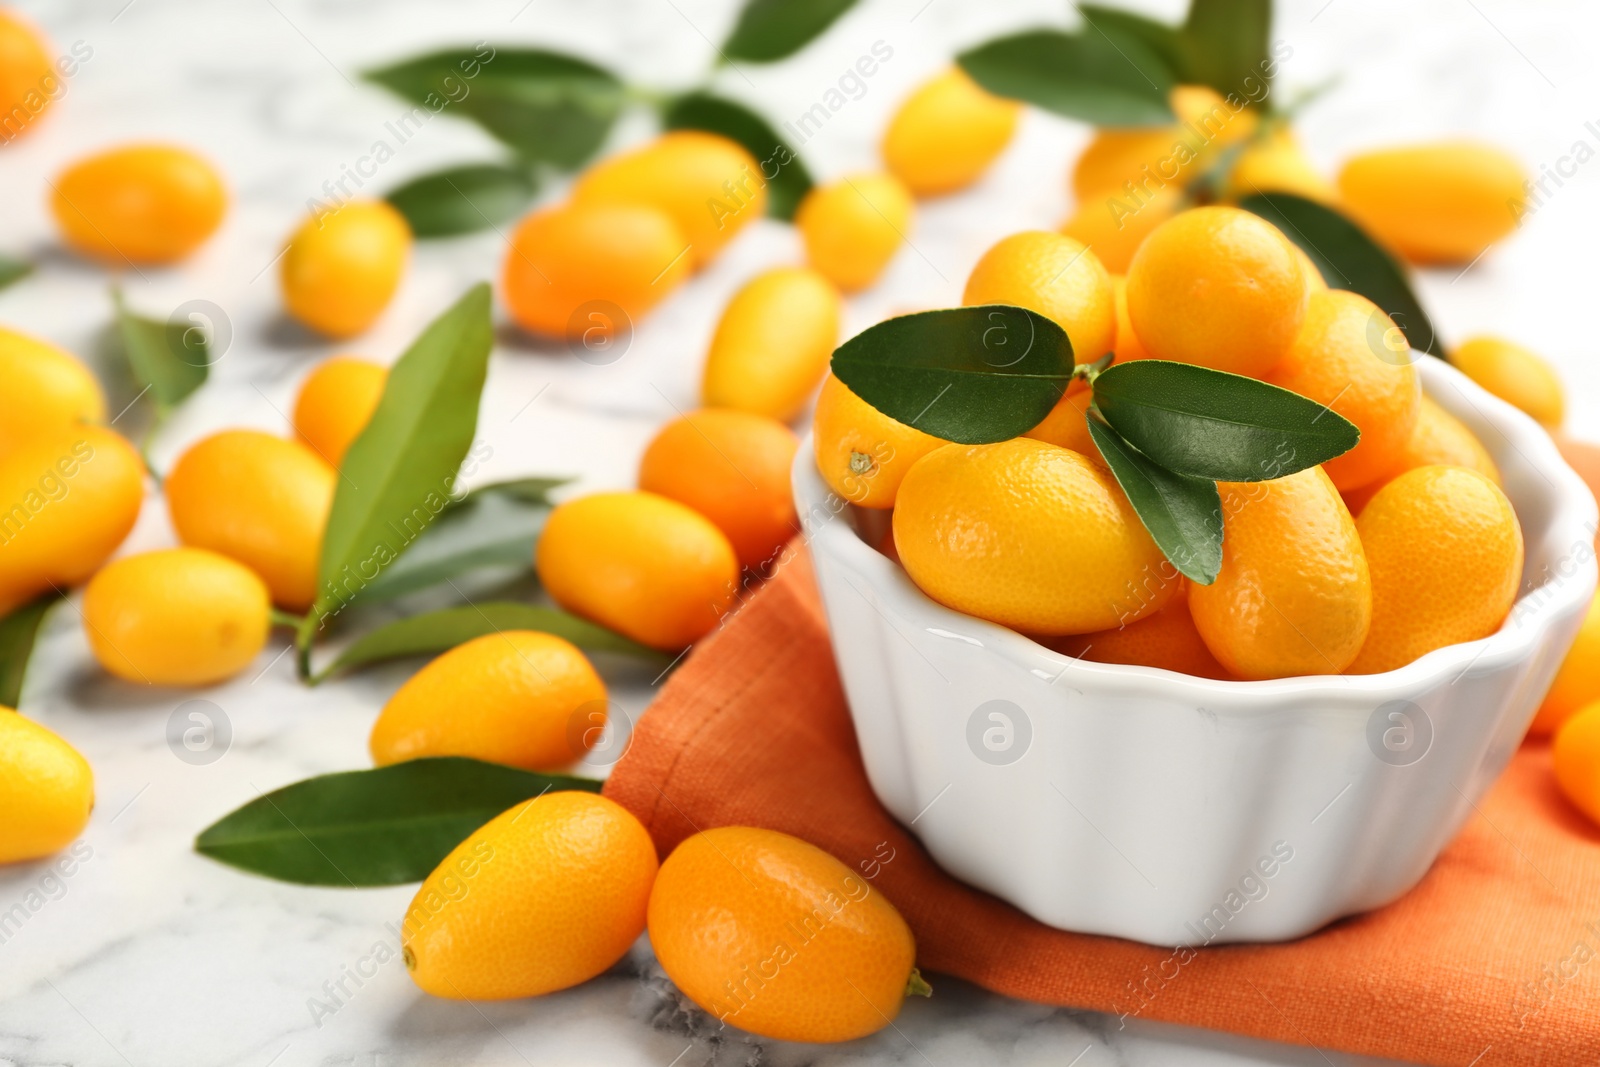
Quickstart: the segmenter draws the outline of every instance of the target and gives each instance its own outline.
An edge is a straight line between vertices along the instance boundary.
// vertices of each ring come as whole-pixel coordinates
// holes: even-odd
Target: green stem
[[[910,973],[906,985],[905,996],[917,996],[928,997],[932,995],[933,988],[920,974],[919,970],[914,967]]]
[[[297,653],[296,658],[297,674],[302,681],[308,685],[314,684],[315,678],[312,668],[311,655],[318,622],[315,612],[309,612],[297,622],[295,642]]]
[[[275,608],[270,610],[270,620],[274,626],[283,626],[297,631],[303,622],[303,616],[298,615]]]

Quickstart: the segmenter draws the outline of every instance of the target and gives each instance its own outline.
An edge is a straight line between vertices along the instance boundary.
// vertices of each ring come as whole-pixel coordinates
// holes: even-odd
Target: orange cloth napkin
[[[1600,1063],[1600,834],[1562,799],[1553,783],[1547,746],[1525,746],[1475,815],[1417,888],[1393,905],[1287,944],[1205,947],[1190,956],[1119,939],[1059,932],[946,875],[878,803],[867,782],[836,670],[808,556],[797,550],[779,573],[681,667],[642,719],[604,791],[636,814],[651,831],[662,856],[695,831],[730,824],[766,826],[811,841],[865,874],[901,911],[916,934],[919,966],[1027,1000],[1202,1027],[1289,1043],[1431,1064],[1482,1067]]]

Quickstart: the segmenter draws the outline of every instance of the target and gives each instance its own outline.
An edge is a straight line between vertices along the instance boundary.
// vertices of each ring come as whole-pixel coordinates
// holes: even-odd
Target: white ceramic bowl
[[[1058,654],[1008,629],[945,608],[923,595],[902,570],[861,539],[860,529],[882,532],[882,516],[848,507],[821,481],[808,440],[794,464],[795,490],[868,776],[879,798],[946,870],[1054,927],[1170,945],[1289,939],[1395,899],[1417,883],[1510,759],[1568,648],[1595,589],[1595,500],[1538,425],[1435,358],[1418,360],[1426,393],[1474,430],[1498,462],[1527,539],[1523,593],[1503,629],[1485,640],[1443,648],[1389,674],[1221,683],[1157,669],[1086,662]]]

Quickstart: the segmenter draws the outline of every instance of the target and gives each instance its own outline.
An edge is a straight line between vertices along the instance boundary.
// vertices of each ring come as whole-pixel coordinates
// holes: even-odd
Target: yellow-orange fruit
[[[1092,400],[1091,390],[1073,382],[1074,387],[1062,396],[1043,421],[1025,433],[1024,437],[1049,443],[1072,450],[1103,466],[1103,460],[1088,431],[1086,420],[1088,408]]]
[[[49,47],[41,32],[17,13],[9,10],[0,10],[0,143],[9,143],[27,132],[62,92],[62,82],[51,62]],[[63,58],[65,74],[76,69],[77,59]],[[73,57],[77,57],[81,42],[74,46]]]
[[[710,520],[677,501],[649,492],[608,492],[576,498],[559,505],[550,515],[536,547],[536,566],[541,585],[563,608],[598,622],[652,647],[675,652],[711,632],[733,604],[740,572],[737,556],[728,539]]]
[[[1432,143],[1368,152],[1348,160],[1337,177],[1341,205],[1378,238],[1414,263],[1469,262],[1515,229],[1524,210],[1526,173],[1514,158],[1496,147],[1466,141]]]
[[[292,418],[296,436],[331,466],[337,468],[349,446],[366,426],[381,399],[387,380],[387,368],[372,362],[348,356],[339,356],[323,361],[306,376],[297,395]]]
[[[196,686],[222,681],[244,669],[264,647],[270,630],[270,598],[266,586],[254,572],[232,559],[203,549],[175,548],[143,553],[116,560],[97,572],[85,590],[82,611],[86,636],[95,659],[110,673],[131,682],[149,685]]]
[[[430,661],[388,700],[374,724],[368,744],[375,763],[381,766],[423,757],[462,756],[538,771],[556,770],[579,760],[597,739],[607,719],[606,688],[587,658],[572,644],[551,634],[513,629],[484,635],[463,643]]]
[[[1228,176],[1227,183],[1230,197],[1237,199],[1261,193],[1283,192],[1322,203],[1332,203],[1337,195],[1332,182],[1318,172],[1299,144],[1290,127],[1285,123],[1276,126],[1270,133],[1246,146],[1240,154]]]
[[[144,466],[136,450],[113,430],[82,424],[44,432],[0,455],[0,598],[0,617],[35,597],[55,589],[63,590],[87,580],[123,541],[135,523],[142,505]]]
[[[677,847],[662,865],[649,899],[648,922],[651,944],[661,965],[678,989],[719,1021],[767,1038],[815,1043],[852,1040],[891,1025],[914,979],[915,944],[909,927],[890,902],[866,880],[826,852],[789,835],[752,827],[720,827],[695,834]]]
[[[830,374],[824,381],[816,406],[813,424],[814,454],[822,477],[836,494],[859,506],[876,509],[892,508],[901,483],[915,461],[947,442],[890,418],[856,396],[849,388]]]
[[[486,823],[453,850],[423,882],[402,920],[403,959],[413,980],[424,992],[449,999],[496,1000],[537,996],[574,986],[603,972],[622,958],[644,930],[650,894],[659,865],[651,837],[637,818],[612,800],[586,792],[551,792],[519,804]]]
[[[1521,579],[1525,546],[1513,505],[1493,482],[1475,471],[1449,466],[1426,466],[1404,473],[1384,486],[1364,508],[1356,524],[1371,573],[1373,604],[1372,627],[1359,656],[1348,666],[1349,674],[1369,674],[1392,670],[1438,648],[1486,637],[1497,630],[1512,608]]]
[[[781,420],[791,420],[803,407],[826,373],[839,333],[843,301],[837,288],[821,272],[805,267],[777,267],[756,276],[735,294],[724,310],[713,337],[702,378],[702,402],[708,407],[734,408]]]
[[[1600,700],[1600,595],[1590,603],[1575,639],[1564,660],[1529,729],[1529,736],[1545,736],[1553,733],[1569,718],[1585,706]]]
[[[7,816],[0,824],[0,864],[37,859],[59,851],[73,841],[87,824],[94,802],[93,773],[87,761],[59,735],[8,708],[0,707],[0,808]]]
[[[1305,319],[1309,293],[1297,250],[1273,225],[1254,215],[1233,207],[1208,206],[1181,213],[1159,226],[1141,245],[1128,270],[1126,299],[1131,323],[1151,356],[1252,376],[1267,374],[1289,350]]]
[[[515,321],[526,330],[550,336],[587,339],[590,330],[601,329],[606,344],[625,334],[690,275],[693,265],[687,237],[669,214],[646,204],[601,202],[544,208],[528,216],[514,231],[504,265],[502,294]]]
[[[93,155],[72,165],[53,184],[52,209],[66,243],[76,251],[114,265],[171,263],[188,255],[215,231],[226,212],[227,194],[220,176],[208,162],[184,148],[157,144],[135,144]]]
[[[1061,232],[1089,247],[1109,272],[1121,274],[1126,272],[1137,249],[1154,229],[1184,207],[1184,189],[1177,185],[1169,185],[1150,194],[1131,197],[1112,190],[1092,194],[1079,202],[1072,216],[1061,226]]]
[[[1502,484],[1500,472],[1489,452],[1469,429],[1424,394],[1421,399],[1416,424],[1408,440],[1396,450],[1380,476],[1368,484],[1340,492],[1353,516],[1358,515],[1376,492],[1398,475],[1421,466],[1446,465],[1465,467],[1479,472],[1498,485]]]
[[[741,411],[711,408],[689,413],[666,425],[649,444],[640,462],[638,488],[684,503],[712,521],[729,539],[742,567],[756,567],[772,558],[799,529],[790,484],[790,473],[799,439],[788,427],[770,418]]]
[[[1155,667],[1197,677],[1228,679],[1232,677],[1219,663],[1204,642],[1192,619],[1183,582],[1178,593],[1159,611],[1124,626],[1094,633],[1052,639],[1049,646],[1065,654],[1095,662]]]
[[[1362,296],[1343,290],[1312,292],[1304,323],[1287,353],[1264,380],[1318,402],[1353,423],[1361,433],[1358,443],[1349,451],[1326,462],[1323,467],[1338,489],[1352,489],[1372,482],[1392,466],[1395,456],[1413,435],[1420,407],[1421,387],[1405,339],[1386,314]]]
[[[285,307],[290,315],[312,329],[338,340],[364,332],[388,306],[403,276],[413,238],[408,223],[396,209],[383,200],[352,200],[329,212],[320,213],[307,220],[290,239],[279,270]]]
[[[912,194],[899,179],[887,173],[857,173],[830,184],[814,187],[801,202],[793,220],[805,245],[809,265],[823,274],[842,290],[852,292],[873,285],[911,232],[914,210]]]
[[[881,151],[887,168],[918,197],[936,196],[962,189],[977,181],[1010,142],[1022,110],[1018,102],[990,95],[958,67],[953,67],[922,84],[893,114],[882,138]]]
[[[1076,452],[1026,437],[994,444],[941,446],[916,462],[901,483],[893,516],[894,542],[907,572],[926,595],[948,607],[1028,633],[1055,635],[1093,632],[1124,624],[1159,610],[1178,588],[1173,572],[1109,472]]]
[[[256,431],[229,429],[198,441],[177,459],[163,486],[176,535],[184,544],[216,551],[249,567],[264,580],[275,603],[294,611],[305,611],[315,599],[321,543],[337,479],[334,469],[302,443]]]
[[[1226,670],[1247,680],[1343,672],[1360,652],[1373,620],[1373,586],[1355,524],[1322,468],[1312,468],[1272,481],[1252,483],[1219,483],[1224,521],[1223,564],[1217,579],[1210,585],[1191,585],[1189,595],[1190,613],[1205,643]]]
[[[1258,115],[1247,109],[1237,110],[1211,88],[1191,85],[1174,87],[1168,99],[1179,121],[1170,127],[1111,128],[1099,130],[1074,165],[1071,186],[1080,205],[1098,196],[1123,196],[1128,206],[1162,188],[1179,187],[1204,171],[1224,148],[1250,137],[1258,124]]]
[[[764,214],[768,195],[760,164],[744,147],[725,137],[701,130],[669,131],[643,147],[602,160],[585,171],[573,187],[573,201],[582,204],[645,204],[668,214],[688,240],[691,266],[705,265],[744,227]]]
[[[1122,275],[1112,275],[1116,328],[1114,348],[1115,362],[1122,363],[1142,359],[1152,358],[1135,331],[1127,311],[1126,280]]]
[[[105,397],[97,380],[82,363],[68,353],[50,343],[0,327],[0,398],[0,455],[44,433],[65,429],[81,422],[102,422],[106,417]]]
[[[1450,362],[1487,391],[1525,412],[1548,429],[1559,429],[1564,417],[1564,396],[1561,380],[1548,362],[1528,349],[1506,339],[1492,336],[1478,336],[1463,342],[1450,355]]]
[[[1027,308],[1055,321],[1069,336],[1076,362],[1088,364],[1112,350],[1116,331],[1114,293],[1110,275],[1093,252],[1074,238],[1044,231],[1027,231],[1002,238],[983,255],[970,273],[963,295],[964,305],[1008,304]]]
[[[1568,800],[1593,822],[1600,823],[1600,703],[1591,703],[1580,709],[1557,731],[1552,747],[1552,767],[1557,785]]]

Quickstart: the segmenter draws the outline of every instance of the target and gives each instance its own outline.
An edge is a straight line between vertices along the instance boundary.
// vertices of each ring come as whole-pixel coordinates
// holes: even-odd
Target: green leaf
[[[407,220],[415,236],[422,238],[446,237],[475,232],[518,217],[538,191],[538,182],[526,168],[493,164],[478,164],[446,169],[417,177],[388,193],[386,198]]]
[[[855,0],[747,0],[739,19],[721,51],[727,59],[766,62],[782,59],[796,52],[818,36],[854,5]]]
[[[860,398],[891,418],[945,440],[967,443],[984,443],[1012,439],[1039,424],[1066,391],[1074,369],[1072,347],[1064,331],[1053,321],[1027,309],[1005,305],[982,305],[905,315],[876,324],[842,344],[832,356],[832,372]]]
[[[1178,475],[1152,462],[1107,425],[1092,407],[1087,420],[1090,436],[1148,532],[1170,562],[1187,577],[1201,585],[1210,585],[1216,578],[1222,563],[1223,524],[1220,497],[1215,481]]]
[[[64,598],[64,593],[53,591],[17,608],[0,620],[0,706],[17,709],[24,682],[27,668],[39,630],[50,608]]]
[[[767,181],[767,215],[788,221],[792,219],[800,201],[813,185],[812,177],[797,153],[772,128],[765,119],[740,104],[702,92],[692,92],[672,100],[662,117],[666,129],[696,129],[717,133],[739,143],[759,162],[760,172],[758,179]]]
[[[985,88],[998,95],[1021,100],[1057,114],[1102,126],[1125,127],[1168,124],[1175,120],[1167,97],[1177,81],[1169,62],[1140,39],[1115,26],[1095,24],[1073,33],[1039,29],[991,41],[957,56],[961,67]]]
[[[113,290],[119,336],[126,356],[139,384],[147,388],[159,410],[166,411],[178,405],[206,381],[211,360],[209,342],[205,331],[191,323],[153,320],[127,310],[119,290]]]
[[[1245,197],[1238,205],[1273,223],[1310,257],[1330,287],[1359,293],[1384,310],[1405,335],[1412,349],[1443,358],[1443,348],[1430,319],[1412,289],[1406,270],[1352,220],[1330,207],[1288,193],[1261,193]]]
[[[551,507],[547,492],[570,479],[531,478],[482,486],[456,501],[451,502],[403,555],[360,593],[364,602],[390,599],[423,589],[479,569],[492,567],[532,569],[534,546]]]
[[[1086,24],[1093,30],[1107,31],[1136,39],[1161,58],[1178,77],[1178,81],[1187,81],[1183,76],[1185,57],[1183,36],[1180,28],[1121,8],[1104,6],[1097,4],[1079,4],[1078,9]]]
[[[473,440],[492,339],[489,286],[479,283],[436,319],[392,367],[376,411],[344,456],[321,548],[317,599],[297,637],[304,674],[305,657],[318,629],[400,557],[448,506],[458,470]]]
[[[1112,366],[1093,381],[1094,403],[1112,428],[1151,461],[1175,473],[1205,479],[1242,482],[1272,480],[1322,463],[1352,449],[1359,440],[1358,428],[1323,405],[1292,392],[1252,378],[1184,363],[1155,360],[1141,360]]]
[[[0,256],[0,289],[3,289],[19,281],[32,273],[33,268],[30,263],[4,256]]]
[[[531,630],[556,635],[587,651],[616,653],[654,660],[667,658],[660,652],[634,642],[603,627],[558,610],[511,602],[487,602],[425,613],[385,625],[356,639],[314,678],[318,683],[337,673],[396,658],[438,654],[486,634],[514,630]]]
[[[1272,0],[1192,0],[1182,32],[1184,59],[1181,71],[1186,82],[1208,85],[1225,96],[1231,93],[1258,97],[1260,92],[1245,93],[1246,80],[1252,78],[1263,87],[1270,84],[1269,72],[1273,69],[1269,56],[1272,15]]]
[[[461,842],[489,820],[525,800],[550,791],[581,790],[599,792],[600,781],[560,775],[539,774],[472,759],[449,757],[421,759],[370,770],[334,773],[299,781],[256,798],[205,829],[196,837],[195,851],[232,866],[286,882],[330,886],[384,886],[422,880]]]
[[[391,66],[365,72],[363,76],[423,108],[414,123],[426,122],[434,113],[455,114],[471,119],[529,161],[548,163],[565,170],[576,169],[597,151],[624,105],[624,86],[610,71],[575,56],[541,49],[492,48],[486,45],[474,50],[456,49],[432,52]],[[395,134],[402,141],[416,132],[408,126]]]

